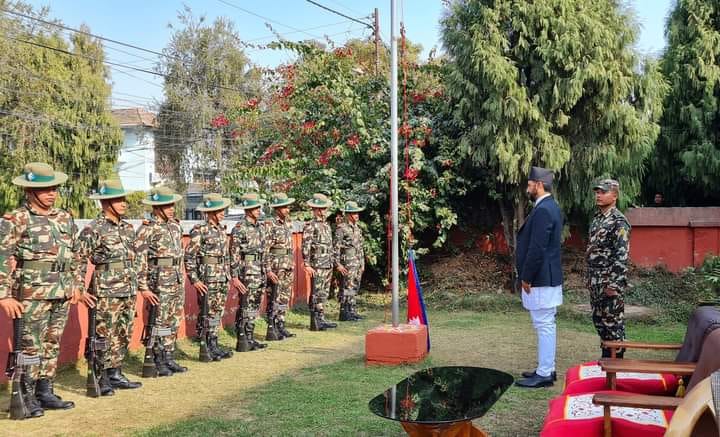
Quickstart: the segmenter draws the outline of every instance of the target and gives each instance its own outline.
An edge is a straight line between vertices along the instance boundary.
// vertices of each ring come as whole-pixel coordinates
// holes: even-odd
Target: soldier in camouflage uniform
[[[162,186],[153,188],[146,199],[142,200],[143,204],[152,206],[153,210],[150,220],[145,220],[137,232],[135,246],[136,254],[139,259],[138,289],[149,305],[158,305],[158,316],[156,320],[158,327],[169,328],[172,334],[163,337],[161,342],[153,348],[156,352],[155,361],[159,376],[167,376],[188,371],[186,367],[179,365],[174,359],[174,353],[177,333],[183,314],[185,296],[182,263],[184,255],[182,244],[183,232],[178,220],[174,216],[174,204],[182,198],[167,187]]]
[[[266,276],[264,271],[263,258],[265,250],[265,228],[259,221],[262,204],[258,195],[254,193],[248,193],[241,197],[240,207],[244,209],[245,218],[236,224],[231,233],[231,269],[233,277],[242,284],[239,306],[236,316],[236,330],[237,340],[236,351],[245,352],[264,348],[268,345],[258,342],[254,337],[255,321],[258,313],[266,283]]]
[[[601,339],[620,341],[625,340],[624,315],[624,294],[627,284],[630,226],[626,218],[616,207],[619,190],[619,183],[611,178],[600,181],[594,188],[598,210],[592,221],[589,232],[589,241],[586,254],[588,276],[587,281],[590,292],[593,322]],[[610,349],[602,348],[602,357],[610,357]],[[616,356],[622,357],[624,350],[620,350]]]
[[[268,328],[265,340],[279,340],[296,336],[285,328],[285,317],[292,293],[294,273],[293,242],[293,226],[290,217],[290,211],[289,206],[295,202],[295,198],[290,198],[284,193],[275,193],[270,206],[274,209],[275,217],[267,222],[267,232],[265,262],[265,268],[270,288],[268,295],[268,306],[267,310]]]
[[[316,193],[306,204],[312,208],[313,214],[313,219],[305,224],[303,231],[303,242],[302,247],[305,270],[311,277],[311,292],[309,305],[310,309],[310,329],[315,331],[338,327],[336,323],[327,322],[324,315],[324,305],[328,297],[333,269],[333,255],[332,232],[330,226],[326,221],[325,214],[332,203],[325,195]]]
[[[75,250],[79,257],[78,281],[83,284],[89,262],[95,265],[89,293],[96,297],[96,337],[107,339],[109,347],[103,358],[104,370],[100,377],[99,383],[102,395],[113,395],[113,388],[124,389],[133,389],[141,387],[142,383],[129,381],[122,372],[122,362],[127,354],[135,312],[137,281],[136,272],[137,268],[134,244],[135,233],[132,225],[123,219],[127,207],[126,192],[117,178],[99,182],[98,192],[88,197],[101,202],[102,211],[99,217],[86,226],[81,232],[76,242]]]
[[[57,187],[67,181],[67,175],[53,170],[51,166],[43,163],[30,163],[25,165],[22,175],[15,178],[12,183],[25,189],[26,203],[21,207],[5,214],[0,222],[0,307],[12,318],[24,318],[24,324],[21,343],[24,354],[30,357],[39,357],[41,364],[29,366],[23,378],[22,389],[30,417],[41,417],[44,409],[69,409],[74,407],[73,401],[64,401],[53,392],[53,381],[56,374],[61,336],[67,322],[69,303],[75,304],[81,299],[88,304],[76,280],[78,260],[73,248],[77,232],[72,216],[66,211],[53,207],[57,197]],[[12,271],[13,259],[17,263]]]
[[[340,304],[339,321],[356,321],[362,318],[357,312],[355,297],[359,291],[362,275],[364,271],[364,255],[362,231],[358,225],[359,213],[363,211],[365,207],[359,207],[355,201],[347,201],[342,210],[346,216],[346,221],[341,223],[336,227],[334,255],[335,267],[342,276],[340,283],[340,288],[338,296]]]
[[[206,213],[206,222],[201,225],[195,225],[190,233],[190,240],[185,251],[185,268],[189,278],[198,293],[198,306],[202,312],[202,295],[207,295],[208,315],[207,327],[198,326],[197,332],[208,329],[208,342],[207,347],[211,357],[215,361],[231,357],[233,352],[220,346],[218,342],[218,333],[227,297],[227,291],[230,279],[229,240],[225,226],[221,223],[225,215],[224,211],[231,203],[230,199],[224,198],[219,194],[208,194],[203,196],[203,203],[196,209]]]

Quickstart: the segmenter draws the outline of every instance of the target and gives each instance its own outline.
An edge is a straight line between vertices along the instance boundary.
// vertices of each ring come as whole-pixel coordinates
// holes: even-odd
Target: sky
[[[303,0],[96,0],[29,0],[34,7],[50,7],[49,16],[61,20],[68,26],[76,28],[82,24],[88,25],[92,33],[159,52],[167,45],[173,30],[170,26],[178,23],[177,14],[187,5],[195,15],[204,16],[210,21],[219,16],[224,16],[233,21],[242,40],[262,44],[272,41],[275,37],[267,24],[287,39],[294,40],[328,37],[339,44],[350,38],[369,37],[372,31],[361,24],[331,13]],[[404,21],[408,39],[422,45],[425,57],[434,46],[440,48],[439,22],[443,9],[441,0],[398,0],[398,19]],[[113,85],[113,107],[152,106],[162,99],[162,78],[120,67],[111,67],[111,78]],[[645,54],[657,55],[665,47],[664,22],[673,0],[627,0],[628,5],[633,8],[640,30],[638,49]],[[373,8],[378,7],[382,40],[388,44],[390,40],[390,0],[315,0],[317,2],[351,17],[370,23]],[[157,59],[155,55],[107,43],[105,56],[111,61],[151,70]],[[247,54],[253,63],[261,66],[272,67],[292,60],[291,53],[272,50],[248,49]]]

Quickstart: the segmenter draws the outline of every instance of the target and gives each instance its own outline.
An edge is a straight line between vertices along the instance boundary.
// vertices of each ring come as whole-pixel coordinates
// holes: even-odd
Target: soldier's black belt
[[[24,269],[41,271],[46,272],[65,272],[68,263],[62,262],[36,261],[37,260],[19,260],[17,264],[17,269]]]
[[[40,359],[39,355],[29,355],[22,353],[17,354],[16,361],[15,365],[18,367],[25,366],[40,365]]]
[[[283,248],[271,248],[270,251],[271,254],[276,255],[288,255],[292,254],[292,250],[291,249]]]
[[[317,247],[313,249],[313,251],[316,255],[321,254],[325,254],[329,252],[325,247]]]
[[[99,264],[95,265],[95,270],[98,271],[123,270],[131,267],[131,263],[128,261],[114,261],[116,262],[111,262]]]
[[[226,261],[224,257],[210,256],[202,256],[200,261],[204,264],[222,264]]]
[[[166,337],[172,335],[172,330],[170,327],[154,326],[151,335],[154,337]]]
[[[149,265],[154,266],[164,266],[162,267],[179,266],[180,264],[180,259],[178,258],[173,258],[168,257],[164,258],[154,258],[149,260]]]

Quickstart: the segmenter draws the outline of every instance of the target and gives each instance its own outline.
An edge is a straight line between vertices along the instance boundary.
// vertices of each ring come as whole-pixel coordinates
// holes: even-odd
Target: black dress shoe
[[[552,376],[544,377],[538,375],[534,375],[534,376],[516,381],[515,385],[526,388],[532,388],[549,387],[554,385]]]
[[[527,372],[522,372],[521,375],[524,378],[528,378],[532,377],[536,375],[536,372],[534,371],[525,371]],[[557,381],[557,376],[556,371],[553,371],[550,376],[552,377],[553,381]]]

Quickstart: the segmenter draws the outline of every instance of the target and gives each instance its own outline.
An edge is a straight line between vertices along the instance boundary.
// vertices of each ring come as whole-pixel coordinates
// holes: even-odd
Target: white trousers
[[[537,359],[538,365],[536,371],[537,375],[545,377],[550,376],[555,369],[556,341],[556,318],[557,307],[551,307],[542,309],[530,310],[530,315],[537,337]]]

